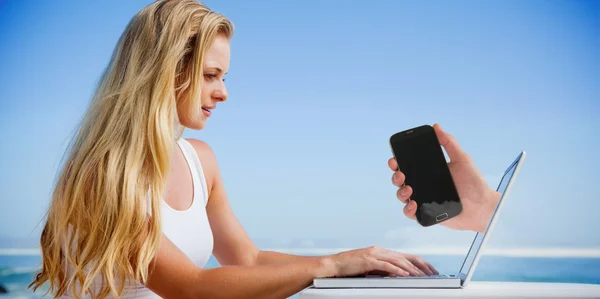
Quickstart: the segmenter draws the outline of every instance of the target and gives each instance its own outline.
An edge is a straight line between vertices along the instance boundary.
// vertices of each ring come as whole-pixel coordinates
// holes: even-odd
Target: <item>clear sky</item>
[[[529,156],[503,211],[491,242],[496,246],[523,247],[567,246],[572,247],[600,246],[600,194],[598,187],[600,128],[600,1],[361,1],[339,0],[317,1],[205,1],[206,5],[228,16],[236,25],[228,83],[230,99],[215,110],[204,131],[187,131],[185,136],[206,140],[216,152],[234,212],[254,239],[300,239],[349,239],[357,246],[377,244],[400,246],[460,243],[473,235],[440,227],[422,228],[402,215],[402,204],[396,200],[387,161],[391,154],[388,142],[389,135],[411,127],[438,122],[458,139],[494,188],[503,172],[521,150],[526,150]],[[88,105],[94,87],[129,19],[150,1],[38,1],[0,0],[0,233],[3,237],[34,237],[39,233],[56,171],[71,132]]]

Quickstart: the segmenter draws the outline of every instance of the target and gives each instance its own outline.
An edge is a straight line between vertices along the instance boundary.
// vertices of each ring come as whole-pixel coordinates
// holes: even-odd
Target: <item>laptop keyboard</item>
[[[437,274],[439,275],[434,275],[414,276],[410,276],[408,277],[415,278],[454,278],[458,276],[454,275],[439,274]],[[382,275],[374,274],[368,274],[370,275],[354,276],[355,277],[361,277],[380,278],[405,278],[407,277],[397,276]]]
[[[433,278],[452,278],[457,276],[455,275],[450,275],[441,274],[437,275],[427,275],[424,277]]]

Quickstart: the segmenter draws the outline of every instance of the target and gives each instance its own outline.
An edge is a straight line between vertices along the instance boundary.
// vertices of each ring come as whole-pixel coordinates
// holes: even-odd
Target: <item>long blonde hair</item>
[[[217,35],[222,34],[229,38],[233,35],[233,26],[229,20],[194,0],[159,0],[145,7],[134,16],[124,31],[100,80],[88,109],[66,153],[67,158],[57,178],[46,220],[41,236],[42,268],[30,286],[34,291],[49,281],[49,291],[56,297],[68,292],[78,297],[87,294],[97,297],[118,296],[122,293],[127,278],[146,283],[151,262],[157,251],[161,235],[160,202],[170,165],[171,151],[175,140],[181,136],[183,129],[178,123],[177,105],[183,105],[189,113],[200,113],[200,83],[203,79],[202,63],[204,54]],[[102,277],[103,285],[97,294],[92,294],[94,280]]]

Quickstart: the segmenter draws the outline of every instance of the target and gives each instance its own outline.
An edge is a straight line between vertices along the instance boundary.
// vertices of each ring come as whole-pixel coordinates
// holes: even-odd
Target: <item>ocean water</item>
[[[472,279],[476,281],[506,281],[529,282],[554,282],[577,283],[600,284],[600,258],[592,258],[570,257],[566,258],[485,256],[483,255]],[[8,294],[0,294],[0,298],[43,298],[40,291],[36,294],[26,289],[31,280],[40,263],[40,257],[35,255],[0,255],[0,285],[8,290]],[[424,257],[441,272],[456,273],[460,267],[464,257],[457,255],[443,256],[437,255]],[[205,268],[219,267],[218,262],[212,257]],[[295,295],[289,298],[296,298],[299,296]]]

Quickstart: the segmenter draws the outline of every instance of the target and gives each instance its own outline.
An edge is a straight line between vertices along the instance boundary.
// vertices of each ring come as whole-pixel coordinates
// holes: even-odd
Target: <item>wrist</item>
[[[501,195],[502,194],[494,190],[490,189],[490,191],[486,197],[485,204],[486,202],[484,216],[481,221],[479,228],[477,231],[483,234],[486,230],[498,205]]]
[[[333,277],[337,276],[338,272],[337,265],[335,261],[334,255],[329,255],[325,256],[322,256],[317,259],[318,265],[316,275],[316,277]]]

